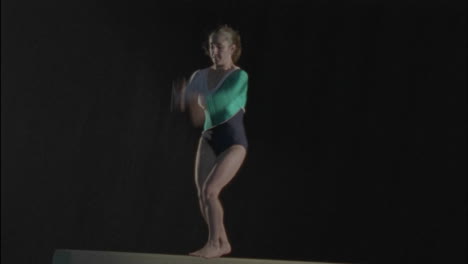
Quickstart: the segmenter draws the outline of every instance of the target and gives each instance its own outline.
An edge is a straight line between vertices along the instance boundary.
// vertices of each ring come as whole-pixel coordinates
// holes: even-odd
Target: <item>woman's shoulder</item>
[[[237,67],[232,74],[236,79],[248,79],[248,73],[243,69],[239,67]]]
[[[201,73],[207,73],[210,69],[212,67],[204,67],[206,68],[201,68],[196,70],[196,72]]]
[[[225,87],[236,87],[238,88],[245,87],[245,86],[248,82],[248,76],[247,72],[240,68],[236,68],[238,69],[233,70],[226,78],[224,82],[228,85]]]
[[[200,73],[206,70],[204,69],[197,69],[193,71],[191,75],[190,80],[191,81],[195,79],[198,79],[201,75]]]
[[[192,77],[198,76],[198,77],[203,75],[207,73],[209,71],[210,67],[205,67],[207,68],[201,68],[197,69],[192,73]]]

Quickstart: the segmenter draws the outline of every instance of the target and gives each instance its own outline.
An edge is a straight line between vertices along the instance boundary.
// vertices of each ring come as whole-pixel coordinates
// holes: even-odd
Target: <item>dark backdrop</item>
[[[466,36],[466,5],[444,1],[434,2],[310,1],[125,1],[121,2],[69,1],[9,1],[2,1],[2,263],[50,263],[54,249],[61,248],[176,254],[185,254],[202,246],[208,236],[197,205],[193,174],[194,157],[200,129],[192,127],[186,114],[170,112],[171,81],[210,64],[200,47],[209,31],[218,25],[226,23],[241,31],[244,51],[239,64],[250,74],[249,98],[245,123],[250,145],[247,160],[238,175],[222,194],[227,229],[233,245],[233,257],[377,263],[465,263],[466,259]]]

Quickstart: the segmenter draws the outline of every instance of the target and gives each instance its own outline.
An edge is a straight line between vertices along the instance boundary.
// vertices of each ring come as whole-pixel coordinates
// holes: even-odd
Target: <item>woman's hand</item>
[[[178,111],[184,112],[186,107],[186,92],[187,82],[185,78],[179,78],[181,79],[176,79],[172,84],[171,107],[171,111],[176,110],[180,110]]]
[[[200,104],[200,101],[203,101],[203,97],[204,96],[199,93],[193,93],[188,100],[189,107],[190,111],[190,115],[192,123],[195,127],[199,127],[203,126],[204,121],[205,117],[204,109],[202,104]]]

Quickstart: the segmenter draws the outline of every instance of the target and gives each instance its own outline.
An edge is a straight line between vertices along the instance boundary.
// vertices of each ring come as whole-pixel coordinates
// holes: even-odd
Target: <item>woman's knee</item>
[[[206,202],[214,199],[218,199],[219,194],[221,189],[216,186],[212,185],[207,185],[206,187],[205,185],[204,191],[202,194],[203,197]]]
[[[200,200],[203,204],[204,203],[206,202],[206,198],[204,197],[206,197],[204,192],[200,191],[198,192],[198,196],[199,202]]]

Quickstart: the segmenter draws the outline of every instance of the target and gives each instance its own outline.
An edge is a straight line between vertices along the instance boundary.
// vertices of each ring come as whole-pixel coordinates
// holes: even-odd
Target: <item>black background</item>
[[[244,50],[239,65],[250,74],[246,122],[250,147],[246,162],[237,176],[222,194],[226,225],[233,247],[232,257],[379,263],[466,263],[466,11],[465,4],[451,2],[293,1],[129,1],[125,2],[63,1],[7,1],[2,2],[2,263],[51,263],[53,250],[60,248],[175,254],[185,254],[202,246],[208,234],[199,212],[193,177],[194,156],[200,129],[192,127],[186,114],[170,112],[171,81],[210,64],[201,47],[209,31],[220,24],[229,24],[240,31]]]

